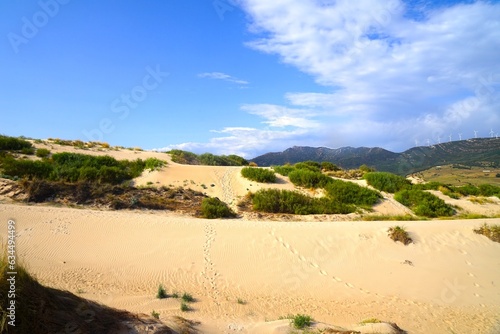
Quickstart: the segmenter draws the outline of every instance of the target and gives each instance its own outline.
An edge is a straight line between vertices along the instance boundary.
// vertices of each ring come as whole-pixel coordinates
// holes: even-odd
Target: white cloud
[[[421,143],[447,137],[452,132],[456,140],[460,131],[465,139],[473,136],[473,130],[481,129],[485,137],[491,128],[500,133],[500,64],[498,58],[500,47],[500,4],[487,2],[459,3],[450,5],[410,7],[406,2],[395,0],[326,1],[310,0],[242,0],[241,5],[250,19],[250,31],[256,35],[255,39],[247,43],[249,47],[261,52],[278,55],[284,63],[291,65],[312,76],[321,87],[321,92],[290,92],[284,95],[289,105],[280,106],[267,104],[243,105],[242,110],[263,118],[266,130],[252,129],[260,144],[275,142],[288,146],[280,135],[286,134],[288,140],[311,137],[322,146],[338,147],[345,145],[381,146],[395,150],[405,150],[417,140]],[[238,150],[245,151],[247,133],[228,130],[229,136],[213,139],[214,144],[222,142],[229,148],[231,141],[237,144]],[[267,146],[257,147],[250,143],[248,151],[267,151]],[[296,130],[281,131],[285,127],[291,127]],[[218,79],[228,80],[222,73]]]
[[[206,73],[202,73],[198,74],[199,77],[204,78],[208,78],[222,80],[226,81],[243,85],[247,85],[249,83],[248,82],[244,80],[238,79],[227,74],[219,72],[204,72]]]

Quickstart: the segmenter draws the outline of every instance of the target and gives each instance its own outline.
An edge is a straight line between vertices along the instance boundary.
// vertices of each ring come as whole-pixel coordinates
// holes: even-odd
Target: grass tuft
[[[496,224],[491,225],[484,223],[486,224],[484,224],[478,228],[473,230],[475,233],[484,235],[490,239],[495,242],[500,242],[500,225]]]
[[[389,228],[388,233],[390,234],[388,234],[391,239],[396,242],[399,241],[403,243],[405,245],[407,245],[413,242],[413,241],[409,236],[408,232],[406,231],[404,227],[400,226],[394,226]]]
[[[162,284],[160,284],[158,288],[156,297],[160,299],[163,299],[168,297],[168,296],[165,289],[164,288]]]

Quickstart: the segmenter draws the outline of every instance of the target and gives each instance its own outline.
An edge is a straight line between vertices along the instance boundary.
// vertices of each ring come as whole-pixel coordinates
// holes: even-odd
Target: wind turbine
[[[477,135],[478,131],[476,130],[474,130],[474,138],[477,138]]]
[[[459,140],[462,140],[462,133],[457,134],[459,135]]]
[[[415,140],[415,146],[418,147],[418,140]]]
[[[438,144],[442,143],[441,142],[441,138],[442,137],[438,136]]]
[[[491,128],[490,133],[490,137],[493,138],[494,132]]]
[[[430,146],[430,139],[427,139],[427,146]]]
[[[450,133],[449,138],[449,142],[453,141],[452,140],[452,136]]]

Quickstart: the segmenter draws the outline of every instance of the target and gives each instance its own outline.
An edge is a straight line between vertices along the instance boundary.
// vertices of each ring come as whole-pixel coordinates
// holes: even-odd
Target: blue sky
[[[449,141],[474,137],[474,130],[483,138],[500,133],[500,2],[480,1],[275,0],[183,0],[109,1],[42,0],[38,1],[1,1],[0,9],[0,134],[38,138],[57,138],[107,141],[112,145],[139,146],[148,149],[181,148],[199,153],[240,154],[250,158],[271,151],[279,151],[295,145],[336,147],[349,146],[379,146],[395,151],[402,151],[416,145]]]

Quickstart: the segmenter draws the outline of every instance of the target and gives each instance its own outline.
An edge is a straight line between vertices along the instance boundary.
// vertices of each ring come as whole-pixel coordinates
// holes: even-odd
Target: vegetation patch
[[[328,195],[332,199],[341,203],[358,205],[359,206],[372,206],[377,203],[382,196],[377,192],[368,188],[360,186],[355,183],[332,179],[326,186],[325,189]]]
[[[290,180],[294,185],[307,188],[324,188],[328,183],[332,181],[332,178],[327,176],[323,174],[319,171],[315,171],[308,168],[296,168],[295,170],[290,172],[288,176]]]
[[[161,299],[167,298],[168,296],[165,289],[164,288],[162,284],[160,284],[158,288],[156,298]]]
[[[68,183],[64,182],[41,180],[21,180],[18,186],[26,196],[26,201],[38,203],[47,202],[57,203],[65,205],[71,204],[116,209],[143,209],[180,211],[194,214],[200,210],[202,199],[207,197],[200,192],[194,191],[190,189],[161,187],[155,188],[151,187],[143,188],[139,188],[123,185],[100,184],[85,182]]]
[[[303,328],[311,326],[313,319],[309,315],[301,314],[296,314],[298,315],[294,315],[291,320],[291,324],[294,328],[299,329],[303,329]]]
[[[401,176],[386,172],[370,172],[365,174],[364,174],[363,178],[367,181],[368,184],[381,191],[384,191],[390,193],[394,193],[407,188],[411,187],[411,183],[405,178]]]
[[[242,176],[250,180],[263,183],[273,183],[276,181],[276,177],[275,173],[271,170],[262,168],[250,167],[244,167],[241,171]]]
[[[388,229],[388,234],[391,239],[396,242],[398,241],[404,244],[405,245],[407,245],[413,242],[405,228],[401,226],[393,226]]]
[[[448,217],[453,215],[454,211],[452,207],[436,196],[428,192],[417,189],[407,189],[399,192],[394,195],[395,200],[410,208],[416,215],[433,218],[434,217]]]
[[[285,213],[302,215],[311,214],[346,214],[356,211],[354,206],[338,202],[327,197],[315,198],[293,191],[273,189],[260,189],[252,197],[253,210],[271,213]]]
[[[245,166],[249,164],[247,160],[239,156],[235,155],[227,155],[229,156],[222,155],[220,156],[209,153],[205,153],[200,155],[190,152],[182,150],[176,149],[166,152],[171,155],[172,161],[182,164],[197,165],[225,166]]]
[[[478,228],[473,230],[476,234],[481,234],[496,242],[500,242],[500,225],[496,224],[486,224],[487,223],[484,224]]]
[[[236,216],[236,213],[232,209],[228,207],[228,205],[217,198],[206,198],[202,200],[201,207],[201,216],[208,219],[225,218],[232,218]]]
[[[12,137],[8,136],[0,135],[0,151],[20,151],[23,149],[30,149],[32,148],[32,144],[28,141],[21,138]]]

